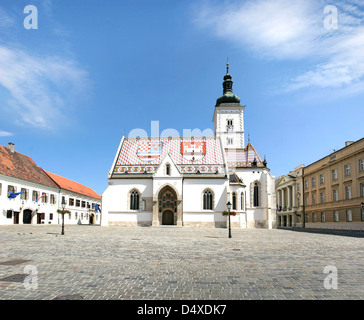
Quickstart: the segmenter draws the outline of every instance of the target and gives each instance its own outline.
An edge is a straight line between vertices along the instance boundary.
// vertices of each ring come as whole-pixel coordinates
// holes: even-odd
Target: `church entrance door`
[[[167,185],[159,192],[158,201],[158,209],[159,215],[158,213],[159,224],[166,225],[176,225],[177,223],[177,196],[175,191],[172,187]]]
[[[164,211],[163,214],[162,221],[162,225],[174,225],[174,213],[172,211],[168,210],[166,211]]]

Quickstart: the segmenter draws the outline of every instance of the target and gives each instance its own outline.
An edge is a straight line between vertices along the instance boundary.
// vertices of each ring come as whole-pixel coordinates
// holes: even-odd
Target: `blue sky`
[[[346,141],[364,138],[363,114],[364,88],[364,0],[328,1],[318,0],[190,1],[57,0],[1,0],[0,6],[0,144],[5,145],[10,141],[15,143],[16,150],[30,156],[40,167],[89,186],[101,194],[107,186],[107,176],[123,133],[139,128],[150,134],[151,121],[159,121],[159,132],[169,128],[175,129],[182,135],[184,129],[213,129],[212,117],[216,100],[222,93],[222,83],[228,56],[234,83],[234,92],[245,106],[245,132],[260,155],[267,158],[268,166],[276,177],[287,173],[300,164],[309,164],[330,153],[343,147]],[[38,29],[25,29],[24,20],[29,14],[23,12],[27,5],[34,5],[38,12]]]

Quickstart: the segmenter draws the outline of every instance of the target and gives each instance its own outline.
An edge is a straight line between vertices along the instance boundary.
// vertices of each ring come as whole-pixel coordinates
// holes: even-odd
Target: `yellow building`
[[[309,165],[304,168],[303,181],[304,201],[303,205],[304,217],[304,228],[311,228],[339,229],[348,230],[364,230],[364,138],[354,142],[346,142],[345,147]]]

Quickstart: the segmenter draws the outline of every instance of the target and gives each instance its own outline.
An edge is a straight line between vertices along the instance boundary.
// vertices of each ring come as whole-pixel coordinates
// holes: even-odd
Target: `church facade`
[[[227,210],[228,201],[232,204],[231,228],[252,228],[257,227],[276,228],[275,187],[274,177],[270,173],[266,160],[261,158],[250,142],[245,147],[244,130],[244,106],[240,104],[240,98],[233,94],[232,85],[232,77],[229,73],[229,64],[223,83],[223,95],[217,99],[213,116],[214,128],[214,137],[143,137],[129,138],[123,136],[108,175],[108,186],[102,196],[102,225],[143,226],[171,225],[191,227],[227,227],[227,216],[222,213]]]

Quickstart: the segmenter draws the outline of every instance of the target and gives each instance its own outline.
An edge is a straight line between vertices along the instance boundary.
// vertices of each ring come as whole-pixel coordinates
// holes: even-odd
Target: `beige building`
[[[288,174],[277,178],[275,184],[277,203],[277,227],[289,228],[296,227],[303,227],[303,217],[302,213],[303,209],[302,194],[302,174],[304,165],[300,165]]]
[[[304,168],[304,196],[305,228],[320,228],[333,229],[356,230],[364,230],[364,138],[354,142],[346,142],[345,147],[315,162]]]
[[[305,167],[301,165],[287,175],[282,176],[276,179],[277,206],[277,226],[283,228],[320,228],[338,230],[364,230],[364,138],[354,142],[346,142],[345,147]]]

